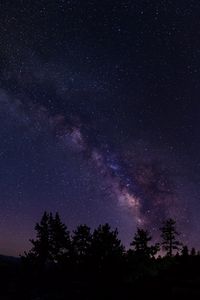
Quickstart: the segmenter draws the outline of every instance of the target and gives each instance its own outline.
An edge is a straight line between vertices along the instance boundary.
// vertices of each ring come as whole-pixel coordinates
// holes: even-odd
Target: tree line
[[[129,249],[125,248],[118,235],[118,230],[111,228],[109,224],[103,224],[92,230],[85,224],[79,225],[72,233],[61,219],[59,213],[50,213],[44,212],[41,219],[35,226],[36,237],[30,240],[31,248],[21,256],[20,264],[10,264],[2,268],[1,264],[6,264],[0,260],[0,279],[3,284],[5,299],[13,299],[17,297],[26,300],[45,299],[43,300],[88,299],[132,299],[137,296],[141,298],[167,299],[182,296],[192,296],[196,299],[200,298],[200,255],[193,247],[190,251],[187,246],[181,243],[181,237],[177,227],[176,221],[170,218],[164,221],[160,229],[160,243],[155,243],[150,231],[143,228],[137,228],[130,243]],[[10,298],[6,296],[10,290]]]
[[[163,225],[160,229],[161,235],[161,242],[152,244],[152,237],[149,231],[142,228],[138,228],[130,244],[131,248],[127,251],[118,237],[118,230],[116,229],[112,230],[109,224],[99,225],[92,233],[90,228],[86,225],[79,225],[71,236],[71,234],[67,227],[62,221],[58,213],[55,214],[44,212],[40,222],[35,224],[36,239],[31,239],[32,249],[28,252],[24,252],[24,256],[21,257],[30,263],[40,266],[44,266],[51,263],[59,264],[60,263],[71,263],[78,264],[89,263],[89,260],[93,260],[98,261],[103,264],[103,260],[107,261],[130,255],[146,258],[155,258],[161,250],[165,252],[166,256],[172,257],[176,250],[176,255],[189,255],[189,251],[187,246],[182,244],[179,239],[180,234],[177,230],[176,225],[176,221],[171,218],[164,221]],[[196,251],[193,247],[190,255],[196,255]]]

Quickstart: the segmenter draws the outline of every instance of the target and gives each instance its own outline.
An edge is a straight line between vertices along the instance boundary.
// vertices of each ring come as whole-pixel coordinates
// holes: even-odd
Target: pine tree
[[[187,246],[183,246],[182,251],[181,252],[182,256],[188,256],[189,255],[189,251]]]
[[[40,223],[36,223],[35,227],[36,233],[36,239],[30,239],[30,243],[31,242],[33,246],[31,250],[27,253],[25,251],[25,259],[26,257],[29,261],[36,262],[41,266],[44,266],[50,258],[50,249],[49,230],[49,214],[45,211],[41,219]]]
[[[134,246],[135,254],[147,257],[153,257],[159,250],[159,244],[157,243],[154,245],[149,246],[148,243],[153,239],[148,231],[143,229],[137,228],[137,231],[131,244],[129,245]]]
[[[36,239],[31,239],[30,241],[33,246],[31,250],[27,253],[25,251],[25,256],[24,258],[30,262],[40,264],[38,265],[43,266],[49,262],[58,262],[63,258],[67,259],[69,257],[71,248],[70,235],[64,223],[63,224],[58,213],[55,214],[55,217],[53,217],[52,213],[49,214],[45,211],[39,224],[37,222],[35,227],[36,233]]]
[[[69,231],[67,229],[66,225],[62,222],[58,213],[56,213],[54,218],[51,213],[49,219],[49,235],[50,247],[51,259],[55,262],[59,262],[63,257],[68,258],[69,258],[70,254],[71,244]]]
[[[196,249],[193,247],[191,250],[190,256],[191,255],[192,256],[196,256]]]
[[[74,253],[76,258],[76,262],[78,262],[79,263],[84,261],[88,256],[91,248],[92,236],[90,229],[87,225],[81,225],[77,227],[77,228],[74,232],[74,234],[72,240],[72,244]]]
[[[163,227],[159,229],[161,230],[162,245],[164,250],[167,251],[167,255],[171,257],[173,254],[173,250],[179,250],[181,245],[181,243],[177,240],[177,236],[181,235],[177,232],[176,227],[176,221],[170,218],[163,223]]]
[[[122,257],[123,252],[124,248],[121,242],[118,238],[118,233],[117,229],[116,229],[112,231],[109,225],[110,224],[105,223],[107,224],[101,225],[96,229],[94,230],[92,238],[91,249],[91,254],[93,258],[99,266],[100,268],[104,265],[107,264],[107,265],[111,264],[115,261]]]

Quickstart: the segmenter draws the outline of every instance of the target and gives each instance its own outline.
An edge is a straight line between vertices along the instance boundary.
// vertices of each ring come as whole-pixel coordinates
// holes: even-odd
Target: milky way
[[[0,12],[1,38],[0,59],[1,63],[0,76],[0,189],[0,252],[17,255],[29,247],[28,239],[34,234],[33,230],[35,222],[40,218],[44,210],[59,211],[63,219],[72,231],[79,223],[86,223],[93,228],[100,223],[109,222],[112,227],[118,227],[123,242],[128,246],[138,225],[149,229],[157,240],[159,236],[158,227],[168,216],[176,219],[184,241],[199,248],[198,236],[200,232],[199,213],[200,152],[199,131],[199,111],[200,40],[194,33],[199,32],[198,16],[200,5],[195,1],[145,1],[83,1],[66,1],[56,0],[52,3],[44,0],[31,3],[27,1],[3,1]]]
[[[74,228],[75,222],[80,223],[85,221],[97,224],[94,220],[97,216],[95,210],[104,205],[109,211],[100,213],[99,222],[108,220],[116,226],[120,226],[121,222],[128,226],[128,230],[134,230],[135,226],[145,226],[154,231],[167,216],[179,217],[179,212],[175,211],[176,206],[179,205],[178,199],[164,170],[152,160],[147,162],[128,157],[128,154],[121,153],[115,154],[114,150],[97,148],[91,145],[82,133],[82,122],[74,123],[61,114],[51,115],[44,106],[35,105],[30,102],[26,105],[21,101],[2,91],[0,100],[1,104],[2,134],[1,159],[8,167],[14,151],[15,158],[11,164],[15,169],[14,171],[2,169],[2,174],[12,196],[5,192],[6,209],[8,221],[14,215],[18,223],[24,213],[29,219],[27,207],[36,206],[36,211],[32,216],[36,218],[41,209],[57,210],[62,212],[69,224]],[[53,193],[48,190],[51,184],[56,185]],[[7,182],[8,178],[17,185],[14,187]],[[71,192],[77,203],[72,205]],[[125,235],[124,240],[130,239],[130,234]],[[37,201],[43,201],[42,205],[38,205]],[[68,214],[70,209],[72,214],[69,219]],[[16,210],[24,209],[22,213]],[[58,176],[58,181],[53,177]],[[22,226],[27,226],[25,221]],[[61,163],[65,164],[61,169]],[[51,204],[51,200],[57,201]],[[83,213],[81,206],[84,206]],[[183,218],[186,217],[185,211]],[[6,136],[3,135],[6,130]],[[73,188],[68,186],[72,184]]]

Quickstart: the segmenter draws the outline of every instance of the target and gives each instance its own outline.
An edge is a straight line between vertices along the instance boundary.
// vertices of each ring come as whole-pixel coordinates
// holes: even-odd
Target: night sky
[[[200,101],[200,2],[196,0],[108,0],[33,0],[0,1],[0,254],[18,255],[29,248],[28,239],[34,236],[34,225],[40,218],[44,210],[60,213],[63,220],[72,231],[78,224],[85,223],[93,228],[102,223],[109,222],[113,228],[118,226],[120,237],[127,247],[138,225],[149,229],[156,239],[161,222],[168,217],[176,218],[179,229],[182,233],[181,239],[190,246],[200,247]]]

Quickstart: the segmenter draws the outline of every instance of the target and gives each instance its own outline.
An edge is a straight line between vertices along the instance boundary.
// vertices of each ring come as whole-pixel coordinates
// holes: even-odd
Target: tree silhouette
[[[69,259],[71,247],[70,235],[65,224],[63,223],[62,222],[58,213],[56,213],[54,218],[52,214],[50,214],[49,219],[49,234],[50,252],[51,258],[54,262],[58,262],[64,257]]]
[[[196,249],[193,247],[191,250],[191,251],[190,255],[193,256],[197,255],[196,254]]]
[[[177,236],[181,235],[176,231],[176,221],[170,218],[163,223],[163,227],[160,228],[161,232],[162,244],[164,250],[167,251],[167,255],[171,257],[173,254],[173,250],[179,250],[181,245],[181,243],[177,240]]]
[[[73,234],[72,241],[73,251],[75,255],[77,264],[78,263],[82,263],[88,256],[91,248],[92,236],[90,229],[87,225],[79,225],[75,231],[74,232],[74,236]]]
[[[37,222],[35,227],[36,233],[36,239],[31,239],[30,241],[33,246],[31,250],[27,253],[25,251],[25,258],[32,262],[37,262],[40,266],[44,266],[48,262],[59,262],[62,257],[68,258],[70,251],[70,239],[69,232],[66,227],[64,223],[62,223],[60,217],[57,212],[54,218],[51,212],[50,215],[45,211],[39,224]]]
[[[30,243],[31,242],[33,246],[31,250],[27,253],[25,251],[25,256],[29,261],[36,262],[41,266],[44,266],[46,263],[50,258],[50,250],[49,231],[49,214],[45,211],[41,219],[40,223],[36,223],[35,227],[36,233],[36,239],[30,239]]]
[[[186,245],[184,246],[183,247],[181,252],[182,256],[188,256],[189,255],[189,251],[187,246]]]
[[[136,254],[142,256],[149,257],[153,257],[159,250],[159,244],[157,243],[154,245],[148,246],[149,243],[152,239],[152,237],[148,231],[143,229],[137,228],[137,232],[135,233],[134,238],[131,244],[129,245],[133,246]]]
[[[94,261],[100,269],[107,264],[107,265],[111,265],[115,261],[122,257],[123,252],[124,248],[121,242],[118,238],[118,233],[117,229],[116,229],[112,231],[109,225],[110,224],[105,223],[107,224],[101,225],[100,224],[98,228],[94,230],[92,238],[91,249],[91,254],[94,260]]]

